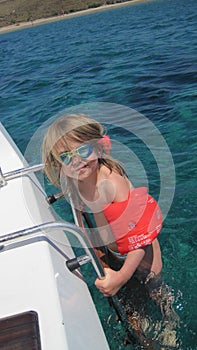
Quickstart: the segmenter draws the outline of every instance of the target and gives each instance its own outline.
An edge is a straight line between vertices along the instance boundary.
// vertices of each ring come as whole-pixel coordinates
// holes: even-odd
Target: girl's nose
[[[82,160],[83,159],[79,156],[80,155],[74,154],[72,158],[71,164],[74,165],[79,164]]]

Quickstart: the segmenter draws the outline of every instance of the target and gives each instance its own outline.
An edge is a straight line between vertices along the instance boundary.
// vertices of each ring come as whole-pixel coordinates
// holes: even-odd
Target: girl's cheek
[[[90,160],[88,166],[89,164],[90,169],[92,169],[92,171],[96,170],[98,167],[98,159],[92,159],[94,160]]]
[[[69,176],[71,173],[71,171],[68,166],[63,165],[61,171],[61,176]]]
[[[97,151],[93,151],[93,152],[90,156],[89,158],[94,159],[95,159],[95,160],[99,158],[99,153]]]

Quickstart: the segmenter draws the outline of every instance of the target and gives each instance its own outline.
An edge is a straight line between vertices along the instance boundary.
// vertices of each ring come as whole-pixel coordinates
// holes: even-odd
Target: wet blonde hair
[[[79,142],[84,143],[93,141],[96,147],[101,150],[98,160],[99,164],[103,164],[108,167],[110,171],[114,170],[123,176],[125,173],[122,167],[119,162],[114,159],[108,154],[106,154],[104,146],[101,144],[96,144],[96,140],[100,140],[105,133],[105,129],[100,123],[86,115],[82,114],[69,114],[61,117],[54,122],[48,129],[46,133],[43,141],[42,152],[42,159],[44,166],[44,170],[51,183],[60,188],[60,175],[62,164],[61,158],[59,156],[57,149],[57,142],[61,139],[61,144],[65,147],[65,151],[70,151],[69,144],[71,142]]]

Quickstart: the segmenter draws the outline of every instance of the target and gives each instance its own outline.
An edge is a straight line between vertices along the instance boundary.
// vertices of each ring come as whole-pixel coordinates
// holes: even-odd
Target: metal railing
[[[5,173],[2,172],[1,167],[0,170],[0,187],[2,187],[6,185],[8,181],[13,179],[16,178],[26,175],[30,173],[33,173],[39,171],[43,169],[43,164],[38,164],[36,165],[30,166],[19,169],[18,169]]]
[[[4,235],[0,237],[0,244],[3,244],[8,243],[13,240],[19,239],[20,238],[24,238],[33,234],[35,234],[45,230],[49,230],[60,229],[65,230],[70,233],[72,234],[78,239],[86,253],[86,256],[80,257],[77,261],[79,265],[81,265],[87,262],[91,261],[92,264],[96,273],[99,278],[103,278],[104,276],[104,272],[102,266],[95,253],[93,248],[91,246],[91,242],[85,237],[83,232],[81,231],[79,227],[73,224],[66,222],[49,222],[42,224],[31,227]],[[1,250],[3,250],[3,246],[2,245]]]
[[[16,239],[34,234],[47,229],[61,229],[66,230],[72,234],[78,239],[85,251],[87,255],[77,258],[76,266],[81,265],[91,260],[93,266],[96,272],[98,277],[102,278],[105,276],[104,273],[103,268],[95,252],[87,235],[85,235],[85,229],[82,222],[80,214],[80,226],[77,216],[72,200],[71,196],[69,196],[74,219],[76,225],[66,222],[50,222],[31,227],[26,229],[14,232],[0,237],[0,244]],[[39,171],[43,169],[43,164],[36,164],[36,165],[24,167],[24,168],[14,170],[3,174],[0,167],[0,188],[6,185],[8,181],[32,173]],[[60,198],[63,194],[57,194],[57,197]],[[45,199],[49,202],[48,198]],[[79,228],[82,227],[83,231]],[[0,248],[3,249],[3,245]]]

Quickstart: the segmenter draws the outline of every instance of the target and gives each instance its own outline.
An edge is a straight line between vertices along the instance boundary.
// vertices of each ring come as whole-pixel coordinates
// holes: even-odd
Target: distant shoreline
[[[83,10],[75,12],[68,14],[61,15],[53,17],[43,18],[31,21],[25,22],[21,22],[16,24],[3,27],[0,28],[0,34],[1,34],[27,28],[30,27],[44,24],[62,20],[73,17],[78,16],[85,15],[91,13],[97,12],[114,8],[119,7],[121,7],[131,5],[137,3],[150,1],[152,0],[130,0],[132,1],[127,1],[120,3],[105,5],[100,6],[96,8],[90,8],[86,10]]]

